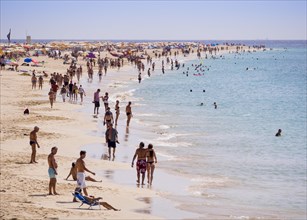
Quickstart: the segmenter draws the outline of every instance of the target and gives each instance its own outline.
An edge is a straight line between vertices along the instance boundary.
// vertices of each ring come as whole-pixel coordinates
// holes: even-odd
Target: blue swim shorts
[[[49,168],[48,171],[49,177],[52,178],[56,178],[55,170],[53,168]]]

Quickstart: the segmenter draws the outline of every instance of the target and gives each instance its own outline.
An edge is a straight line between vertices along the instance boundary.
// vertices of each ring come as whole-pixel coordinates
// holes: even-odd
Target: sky
[[[178,1],[174,0],[168,1],[87,1],[53,1],[49,0],[31,1],[0,0],[1,39],[8,39],[6,37],[11,27],[11,39],[25,39],[27,34],[34,39],[78,39],[101,40],[190,40],[262,40],[266,39],[273,40],[306,40],[307,31],[306,26],[306,0],[274,1],[189,1]]]

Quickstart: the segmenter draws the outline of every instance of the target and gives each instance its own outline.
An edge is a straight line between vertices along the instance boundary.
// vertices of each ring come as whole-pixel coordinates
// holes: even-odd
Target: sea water
[[[143,81],[134,91],[134,95],[138,100],[138,106],[134,108],[134,116],[146,125],[146,129],[158,135],[151,141],[155,148],[158,156],[169,158],[159,163],[159,167],[190,179],[191,183],[188,190],[191,198],[173,197],[180,203],[182,208],[199,213],[208,218],[222,218],[226,217],[241,218],[260,217],[278,218],[283,217],[306,218],[306,41],[271,42],[272,50],[268,49],[264,51],[239,53],[227,53],[214,59],[199,59],[185,62],[185,67],[178,70],[171,70],[166,64],[166,71],[163,75],[160,69],[155,70],[150,78]],[[204,71],[199,76],[195,67],[202,63]],[[282,129],[282,137],[274,137],[278,129]],[[217,109],[214,108],[213,102],[217,102]]]

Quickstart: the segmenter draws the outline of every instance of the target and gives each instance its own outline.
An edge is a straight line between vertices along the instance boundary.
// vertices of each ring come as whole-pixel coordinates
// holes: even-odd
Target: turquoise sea
[[[268,50],[248,53],[228,53],[212,58],[196,60],[184,61],[185,66],[177,70],[170,70],[170,65],[166,65],[166,72],[162,74],[160,60],[156,60],[157,67],[150,78],[145,77],[141,84],[133,82],[125,86],[124,90],[133,95],[133,122],[143,128],[139,131],[131,130],[120,136],[124,143],[128,137],[153,144],[158,156],[157,170],[152,188],[177,204],[177,208],[196,214],[196,216],[183,215],[182,218],[196,218],[223,219],[227,218],[242,219],[258,218],[263,219],[271,218],[306,219],[307,180],[306,175],[307,162],[306,139],[307,132],[306,125],[306,68],[306,41],[245,41],[247,45],[265,45]],[[135,148],[123,143],[117,152],[118,156],[115,160],[130,164]],[[103,174],[117,183],[134,185],[134,179],[123,178],[128,175],[126,171],[117,174],[107,172]],[[199,64],[203,64],[204,74],[197,77],[195,68]],[[181,218],[180,214],[175,216],[166,212],[160,216],[168,218]],[[278,129],[282,129],[282,136],[274,137]],[[174,179],[170,181],[168,174],[173,175]],[[217,109],[214,108],[213,102],[217,102]],[[151,214],[162,214],[153,210]],[[135,170],[130,170],[134,178]],[[183,60],[177,59],[183,65]],[[102,124],[98,129],[103,130]],[[189,72],[187,77],[187,67]]]
[[[139,117],[154,132],[161,134],[156,140],[152,140],[157,152],[170,157],[158,166],[189,178],[192,183],[188,190],[195,199],[188,200],[188,209],[214,217],[230,216],[275,217],[306,218],[306,142],[306,41],[293,42],[273,42],[266,46],[274,49],[254,53],[234,54],[226,54],[218,59],[205,59],[186,62],[184,67],[176,71],[167,70],[163,76],[158,69],[153,73],[153,77],[141,83],[140,87],[135,90],[134,95],[140,99],[141,106],[136,111],[150,113]],[[202,76],[194,76],[195,71],[192,64],[201,64],[208,67]],[[274,137],[278,129],[282,129],[282,137]],[[189,76],[183,73],[189,66]],[[212,105],[217,102],[217,109]],[[202,102],[204,106],[197,106]]]

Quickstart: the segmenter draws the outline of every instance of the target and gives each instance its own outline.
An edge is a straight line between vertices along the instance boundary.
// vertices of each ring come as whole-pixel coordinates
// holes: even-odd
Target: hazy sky
[[[198,1],[81,1],[27,1],[1,0],[1,39],[5,39],[11,27],[11,39],[25,39],[26,33],[34,39],[151,39],[197,40],[212,39],[219,40],[281,39],[306,39],[306,0],[296,1]]]

